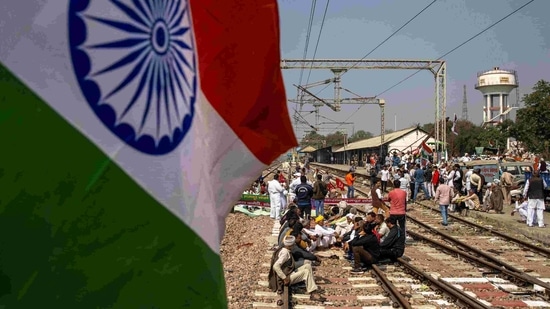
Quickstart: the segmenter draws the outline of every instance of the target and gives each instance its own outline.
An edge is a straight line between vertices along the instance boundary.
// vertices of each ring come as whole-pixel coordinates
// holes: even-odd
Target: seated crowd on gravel
[[[355,208],[351,208],[349,213],[342,217],[335,216],[331,222],[323,215],[307,219],[303,217],[301,211],[295,204],[291,204],[281,219],[281,226],[278,241],[279,245],[273,254],[269,276],[270,289],[281,294],[283,285],[290,285],[305,282],[305,289],[312,300],[324,301],[323,292],[318,288],[313,279],[313,266],[321,265],[321,259],[316,253],[331,249],[344,250],[346,259],[350,261],[352,267],[351,274],[361,274],[375,263],[394,261],[403,255],[405,247],[405,233],[397,224],[396,218],[392,217],[385,219],[383,215],[370,212],[365,216],[358,215]]]

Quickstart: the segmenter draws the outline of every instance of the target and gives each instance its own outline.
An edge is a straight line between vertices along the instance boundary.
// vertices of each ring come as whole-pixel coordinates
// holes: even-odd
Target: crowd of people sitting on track
[[[281,223],[278,245],[274,250],[269,277],[270,288],[274,291],[281,293],[283,285],[305,282],[303,287],[313,300],[325,301],[313,279],[313,266],[320,266],[321,260],[318,253],[330,250],[343,250],[343,255],[352,265],[351,274],[360,274],[376,263],[394,261],[403,255],[405,247],[405,221],[406,193],[399,189],[391,191],[388,198],[392,207],[387,207],[382,199],[378,200],[368,212],[354,207],[342,200],[336,205],[329,206],[325,211],[324,204],[324,197],[344,194],[335,190],[329,191],[327,184],[330,180],[330,176],[325,177],[316,170],[313,174],[315,182],[308,181],[306,168],[301,168],[299,173],[294,173],[288,188],[280,182],[277,172],[268,183],[268,189],[272,211],[270,216]],[[281,200],[288,196],[292,202],[282,208]],[[393,185],[400,187],[399,179]],[[339,258],[336,254],[327,258]],[[379,181],[376,188],[380,187]]]
[[[313,266],[319,266],[322,262],[317,253],[329,250],[343,250],[345,258],[350,261],[352,267],[351,274],[361,274],[374,264],[384,262],[392,262],[403,255],[405,247],[405,230],[399,226],[396,217],[386,217],[382,214],[376,214],[372,211],[363,216],[355,207],[348,207],[345,211],[337,206],[331,208],[329,212],[322,215],[307,217],[294,201],[288,208],[280,220],[281,225],[278,240],[278,246],[273,254],[269,276],[270,288],[274,291],[282,293],[282,286],[305,281],[305,291],[311,294],[311,299],[325,301],[313,279]],[[335,254],[328,258],[339,258]]]

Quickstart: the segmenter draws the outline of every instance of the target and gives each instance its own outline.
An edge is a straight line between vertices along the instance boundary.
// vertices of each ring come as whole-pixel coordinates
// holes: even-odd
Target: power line
[[[327,1],[324,12],[317,40],[312,59],[315,59],[319,44],[321,35],[323,30],[323,25],[324,27],[325,20],[327,13],[330,1],[331,0],[327,0]],[[306,84],[308,84],[311,75],[313,63],[311,63],[311,65],[309,69],[308,78],[307,76]]]
[[[455,47],[436,59],[436,60],[440,60],[458,49],[487,31],[525,7],[536,0],[531,0],[526,3],[489,26],[484,29],[468,39]],[[423,70],[417,70],[397,83],[378,94],[374,97],[378,97],[396,87],[412,77],[417,74]],[[362,105],[357,108],[357,110],[350,115],[344,122],[346,122],[357,112],[365,105]]]
[[[316,0],[313,0],[310,12],[310,16],[306,35],[306,40],[304,49],[303,58],[305,60],[307,56],[307,54],[309,43],[310,36],[312,28],[313,21],[315,13],[316,5]],[[304,69],[302,68],[300,72],[299,85],[303,84],[302,83]]]
[[[316,0],[313,0],[311,6],[310,13],[306,35],[306,40],[304,48],[303,57],[303,59],[306,59],[309,45],[309,41],[311,33],[312,26],[315,13],[316,4]],[[299,85],[302,82],[304,69],[300,69]],[[297,119],[297,115],[298,113],[297,109],[299,104],[297,101],[295,105],[296,106],[295,111],[294,117]],[[298,109],[302,110],[303,104],[300,104],[300,108]],[[296,128],[297,130],[297,125]]]
[[[526,3],[510,13],[500,19],[496,22],[489,26],[484,29],[468,39],[455,47],[436,59],[435,61],[440,60],[458,49],[468,43],[482,34],[487,31],[514,14],[533,2],[536,0],[531,0]],[[392,86],[388,88],[376,96],[377,97],[385,93],[399,85],[412,77],[418,73],[423,70],[418,70],[411,74]]]
[[[365,59],[396,34],[410,23],[425,11],[437,1],[438,0],[434,0],[426,6],[406,22],[389,36],[381,42],[364,56],[361,59],[361,61]],[[361,62],[357,62],[351,67],[346,71],[341,74],[340,77],[342,76],[350,70],[360,63]],[[316,95],[318,94],[327,88],[330,84],[328,84],[318,92],[317,91]]]

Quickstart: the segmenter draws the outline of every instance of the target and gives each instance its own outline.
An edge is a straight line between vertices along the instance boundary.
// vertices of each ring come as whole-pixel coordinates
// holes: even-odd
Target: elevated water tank
[[[480,72],[477,76],[477,83],[474,88],[481,91],[484,97],[483,119],[484,123],[489,123],[496,124],[508,119],[508,113],[512,110],[508,99],[511,91],[518,87],[518,80],[516,71],[512,70],[504,70],[496,67],[491,70]]]

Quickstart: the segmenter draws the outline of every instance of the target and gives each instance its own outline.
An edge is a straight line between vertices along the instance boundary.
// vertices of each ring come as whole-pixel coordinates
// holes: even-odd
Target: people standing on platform
[[[390,218],[394,218],[398,224],[404,235],[406,231],[405,226],[405,221],[407,202],[407,192],[401,189],[400,188],[400,181],[396,180],[394,183],[394,187],[397,188],[389,192],[388,197],[390,204]]]
[[[471,189],[471,177],[473,173],[473,171],[472,166],[467,166],[467,171],[464,175],[464,184],[466,192],[469,192]]]
[[[463,181],[462,172],[459,164],[454,164],[453,169],[453,180],[452,178],[453,183],[453,187],[457,189],[461,192],[463,192]]]
[[[401,161],[401,159],[398,155],[397,152],[394,151],[392,157],[392,169],[395,173],[398,169]]]
[[[438,204],[441,213],[442,219],[442,225],[447,227],[448,223],[448,208],[450,204],[453,197],[453,189],[445,183],[444,179],[440,179],[440,183],[435,192],[434,202]]]
[[[504,205],[508,207],[511,203],[511,195],[510,191],[513,184],[513,178],[512,174],[505,170],[502,174],[500,178],[500,184],[504,201]]]
[[[384,165],[383,169],[381,171],[381,188],[382,192],[387,192],[387,185],[388,181],[390,178],[390,173],[388,169],[388,166]]]
[[[511,216],[514,216],[515,213],[518,212],[520,216],[520,220],[517,221],[524,223],[528,222],[527,221],[528,211],[528,202],[523,196],[519,198],[519,201],[516,201],[516,205],[514,209],[511,213]]]
[[[280,220],[281,212],[281,194],[284,194],[284,189],[281,185],[278,178],[278,174],[275,174],[272,180],[268,182],[268,186],[267,190],[269,194],[270,200],[270,218]]]
[[[324,213],[324,201],[328,191],[326,183],[322,181],[322,177],[321,173],[316,175],[317,180],[315,182],[313,186],[313,201],[316,213],[316,215],[323,215]]]
[[[313,187],[307,183],[307,177],[302,175],[300,178],[300,184],[296,186],[294,192],[296,196],[297,201],[297,205],[300,210],[304,215],[305,220],[311,218],[311,211],[312,205],[311,200],[313,196]]]
[[[425,166],[427,165],[421,167],[424,171],[424,186],[426,189],[428,193],[427,197],[428,195],[431,199],[434,195],[434,192],[431,192],[430,189],[432,177],[432,170],[431,166]]]
[[[479,168],[475,168],[470,178],[471,187],[470,190],[472,190],[477,196],[478,194],[478,199],[483,202],[482,189],[483,184],[484,186],[483,179],[480,175],[480,173],[481,173]]]
[[[408,201],[410,194],[409,196],[410,189],[409,191],[410,177],[408,173],[400,170],[399,173],[398,171],[400,177],[399,178],[397,181],[399,182],[399,186],[393,188],[399,188],[404,191],[405,191],[407,199]],[[394,181],[394,185],[398,182]]]
[[[416,169],[413,176],[415,184],[413,199],[413,202],[415,202],[417,198],[418,192],[421,188],[423,190],[424,194],[424,199],[429,199],[430,197],[429,193],[424,185],[425,177],[425,171],[420,166],[420,164],[416,164]]]
[[[353,170],[351,168],[348,173],[345,177],[346,182],[348,187],[347,196],[347,198],[354,198],[354,183],[356,179],[356,176]]]
[[[434,165],[431,169],[432,169],[432,176],[428,189],[430,196],[434,196],[435,195],[435,191],[437,188],[440,182],[439,171],[437,167],[437,166]]]
[[[538,170],[534,172],[532,177],[526,182],[523,194],[524,198],[528,198],[527,226],[532,227],[534,223],[534,217],[536,212],[538,226],[542,228],[545,227],[543,213],[545,209],[544,197],[545,199],[544,191],[547,187],[546,181],[540,177],[540,173]]]

